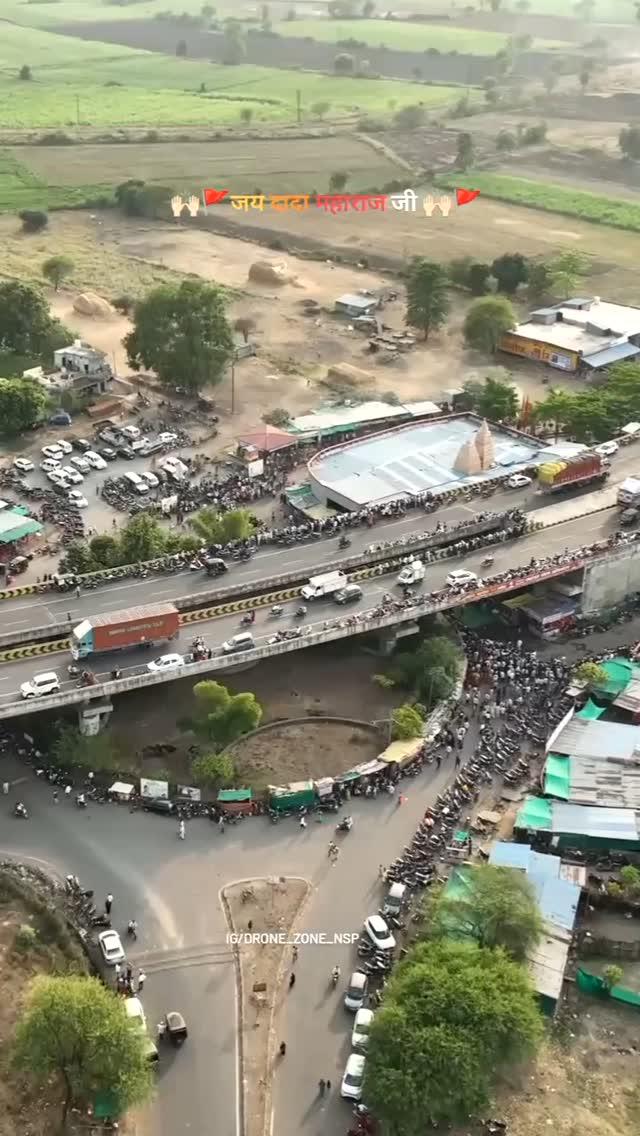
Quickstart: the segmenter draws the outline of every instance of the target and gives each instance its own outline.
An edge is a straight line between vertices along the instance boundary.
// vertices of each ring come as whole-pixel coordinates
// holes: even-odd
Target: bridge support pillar
[[[80,733],[84,736],[95,736],[108,724],[113,710],[113,706],[111,702],[102,699],[101,701],[80,707],[78,711],[78,722]]]
[[[386,657],[391,655],[396,647],[399,639],[419,633],[419,627],[417,623],[411,623],[393,626],[380,631],[377,637],[377,641],[378,653]]]

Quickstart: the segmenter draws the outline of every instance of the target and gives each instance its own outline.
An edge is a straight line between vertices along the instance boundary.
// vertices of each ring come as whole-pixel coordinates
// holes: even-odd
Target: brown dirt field
[[[287,784],[292,781],[337,775],[354,766],[373,759],[380,753],[383,743],[373,730],[340,724],[320,721],[316,723],[290,723],[236,743],[233,748],[238,780],[258,789],[266,788],[270,784]],[[274,782],[276,771],[278,779]]]
[[[286,993],[283,977],[291,962],[291,948],[284,945],[241,944],[237,955],[242,975],[243,996],[242,1013],[243,1030],[242,1077],[244,1088],[244,1131],[247,1136],[264,1136],[271,1111],[271,1083],[279,1056],[273,1027],[275,1016]],[[240,933],[247,930],[247,922],[251,919],[253,933],[290,934],[311,887],[303,880],[274,878],[266,880],[244,881],[223,890],[233,930]],[[264,984],[265,990],[254,989]],[[243,902],[243,891],[248,898]]]

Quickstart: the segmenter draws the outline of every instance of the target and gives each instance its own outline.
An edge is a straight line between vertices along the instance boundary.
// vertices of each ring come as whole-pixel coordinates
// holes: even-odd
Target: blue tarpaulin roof
[[[593,354],[583,358],[583,362],[590,367],[600,367],[626,359],[634,357],[640,354],[640,349],[632,344],[627,342],[606,348]]]

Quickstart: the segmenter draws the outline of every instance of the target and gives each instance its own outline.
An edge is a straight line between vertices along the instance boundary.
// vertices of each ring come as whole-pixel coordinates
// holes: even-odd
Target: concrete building
[[[516,816],[515,828],[517,832],[525,833],[529,839],[535,837],[537,842],[542,840],[545,846],[557,852],[566,849],[599,850],[608,853],[631,851],[640,854],[640,813],[632,809],[598,807],[579,805],[538,797],[527,797]]]
[[[640,308],[610,303],[597,298],[572,298],[557,305],[532,312],[528,320],[503,336],[500,345],[502,351],[544,363],[550,367],[568,372],[595,371],[617,362],[634,359],[640,355]]]
[[[70,346],[56,350],[54,354],[54,369],[50,371],[39,367],[31,368],[23,373],[24,377],[35,379],[52,395],[70,392],[85,396],[96,396],[109,392],[114,376],[105,353],[77,339]]]
[[[371,296],[360,294],[345,294],[335,300],[334,307],[334,311],[338,314],[352,319],[360,317],[370,317],[374,314],[379,305],[379,301],[375,296]]]

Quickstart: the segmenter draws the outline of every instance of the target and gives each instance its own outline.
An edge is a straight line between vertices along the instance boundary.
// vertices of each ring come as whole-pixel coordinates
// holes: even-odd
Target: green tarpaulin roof
[[[529,797],[524,802],[516,817],[515,827],[526,829],[551,829],[553,806],[552,802],[546,799],[534,797]]]
[[[547,759],[545,771],[544,792],[550,796],[566,800],[570,798],[570,758],[558,755],[550,754]]]
[[[617,696],[624,690],[631,680],[633,676],[633,665],[628,659],[620,658],[616,658],[602,663],[602,669],[607,673],[607,682],[601,687],[597,688],[603,692],[610,695]]]
[[[42,525],[31,518],[26,518],[13,510],[7,510],[0,513],[0,544],[12,543],[27,536],[42,533]]]
[[[234,789],[232,790],[220,790],[217,797],[218,802],[224,803],[239,802],[243,802],[252,800],[252,789]]]
[[[577,713],[577,717],[590,720],[599,719],[605,711],[605,707],[599,707],[590,700],[589,700],[581,710]]]

